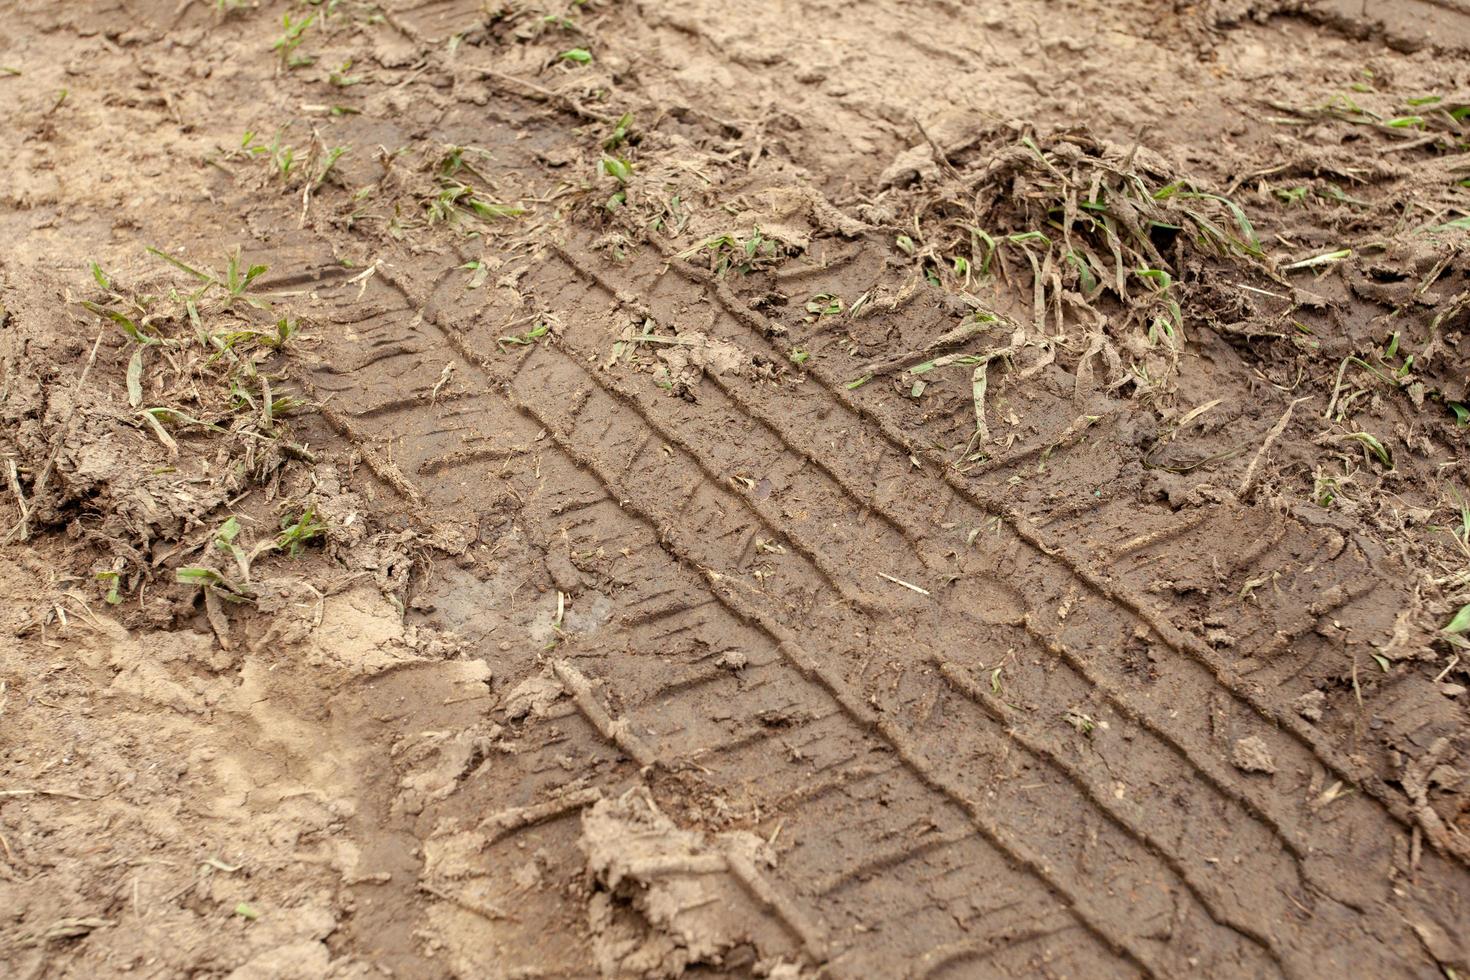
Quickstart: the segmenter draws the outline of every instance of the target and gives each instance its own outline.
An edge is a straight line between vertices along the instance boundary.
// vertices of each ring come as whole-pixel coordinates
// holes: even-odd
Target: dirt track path
[[[1232,10],[1076,5],[1063,20],[1048,5],[804,4],[759,16],[720,5],[590,5],[570,28],[516,5],[497,18],[457,1],[341,10],[304,36],[315,63],[288,72],[268,50],[270,10],[113,10],[137,23],[108,36],[88,86],[144,56],[160,96],[127,107],[158,118],[199,114],[180,140],[211,160],[176,174],[147,168],[128,221],[189,260],[225,251],[200,202],[269,270],[257,283],[311,326],[284,379],[322,408],[313,443],[342,461],[371,521],[437,547],[389,591],[415,636],[453,636],[461,657],[344,668],[353,639],[324,659],[322,706],[312,706],[312,674],[290,670],[284,714],[249,724],[292,728],[303,760],[322,718],[347,815],[335,827],[360,856],[334,888],[331,971],[390,963],[399,975],[1126,976],[1434,976],[1463,964],[1470,876],[1453,758],[1466,729],[1434,618],[1454,591],[1411,573],[1436,545],[1394,539],[1366,490],[1356,510],[1329,510],[1305,463],[1325,442],[1285,408],[1299,389],[1332,412],[1343,390],[1342,350],[1272,358],[1261,353],[1287,316],[1328,345],[1364,343],[1367,287],[1306,282],[1287,313],[1266,314],[1233,296],[1292,288],[1252,267],[1170,252],[1191,291],[1186,354],[1124,338],[1126,311],[1109,310],[1079,343],[1061,312],[1012,280],[985,287],[997,328],[1056,321],[977,373],[887,376],[880,367],[964,322],[938,271],[910,273],[895,235],[928,248],[920,218],[997,162],[977,136],[1015,117],[1042,133],[1086,119],[1091,135],[1029,149],[1053,172],[1084,156],[1089,139],[1145,139],[1221,191],[1302,148],[1354,146],[1316,129],[1289,147],[1259,99],[1334,87],[1334,64],[1359,59],[1414,93],[1465,80],[1459,33],[1436,34],[1437,51],[1399,55],[1334,12],[1239,22]],[[66,209],[88,193],[68,176],[98,145],[42,108],[6,227],[43,208],[60,215],[11,257],[10,278],[65,266]],[[1446,514],[1463,434],[1398,400],[1350,396],[1361,427],[1406,432],[1393,456],[1420,484],[1372,487]],[[1293,258],[1343,226],[1296,216],[1262,187],[1255,200]],[[735,229],[778,244],[769,267],[720,270],[699,246]],[[1354,190],[1384,201],[1443,161],[1422,139],[1419,162]],[[521,212],[477,221],[461,196],[426,223],[423,208],[467,186]],[[110,267],[140,258],[126,223],[105,246],[91,216],[74,221]],[[77,52],[68,16],[27,11],[50,29],[15,50]],[[1455,315],[1456,250],[1419,292]],[[990,381],[989,415],[995,443],[976,454],[972,388]],[[637,121],[635,141],[605,143],[625,107]],[[1221,401],[1231,418],[1174,441]],[[1136,360],[1131,388],[1094,377]],[[69,951],[106,957],[105,929]],[[283,139],[297,146],[296,175],[279,173]],[[586,65],[557,54],[579,43],[593,52]],[[68,969],[55,948],[29,966]],[[631,179],[596,162],[631,157]],[[239,612],[247,636],[269,628]]]
[[[1324,827],[1282,796],[1309,800],[1311,773],[1351,769],[1307,727],[1234,678],[1148,604],[1051,548],[1035,529],[1000,525],[965,548],[963,531],[996,523],[985,508],[937,480],[925,485],[904,448],[874,437],[865,454],[858,435],[876,428],[816,384],[781,398],[781,422],[759,395],[723,385],[692,408],[646,386],[640,394],[587,367],[614,332],[568,327],[558,348],[534,349],[513,365],[470,341],[436,312],[432,296],[408,294],[376,320],[402,347],[334,381],[366,442],[401,446],[396,464],[430,507],[463,508],[467,493],[506,478],[506,461],[540,441],[539,482],[526,490],[534,542],[552,555],[626,555],[595,574],[618,588],[616,608],[599,589],[560,579],[571,608],[616,609],[615,622],[569,636],[555,670],[594,677],[599,691],[581,710],[595,732],[638,765],[689,775],[700,791],[783,826],[782,884],[815,907],[799,916],[787,901],[771,909],[814,961],[827,960],[834,925],[862,926],[875,940],[841,942],[838,963],[853,976],[898,974],[929,952],[938,965],[981,957],[1020,970],[1055,930],[993,926],[992,906],[1027,924],[1063,913],[1093,939],[1066,941],[1078,973],[1142,966],[1164,975],[1189,968],[1184,957],[1226,972],[1313,971],[1326,950],[1368,930],[1361,904],[1383,881],[1361,871],[1392,861],[1389,811],[1358,797]],[[425,390],[442,362],[481,367],[454,390],[490,388],[440,406],[377,402],[374,392],[401,391],[405,361],[421,365]],[[1228,764],[1228,746],[1249,736],[1265,737],[1279,766],[1305,775],[1297,792],[1267,792]],[[1142,677],[1106,655],[1109,631],[1118,649],[1132,642],[1171,650],[1161,669]],[[1084,754],[1057,736],[1057,720],[1070,709],[1099,723]],[[878,568],[912,583],[962,578],[938,603],[880,578]],[[1294,919],[1291,889],[1317,906],[1302,930],[1279,928]],[[743,583],[763,562],[756,541],[781,552],[755,589]],[[740,492],[740,473],[765,474],[770,488]],[[563,284],[574,267],[543,267],[535,274]],[[575,292],[567,313],[604,304]],[[1286,886],[1241,895],[1243,880]],[[978,916],[988,924],[977,942],[965,922]],[[1179,710],[1192,701],[1214,702],[1210,714]],[[749,662],[736,672],[720,662],[734,652]],[[1230,886],[1210,870],[1231,866]],[[701,295],[681,279],[674,294]],[[450,296],[463,289],[451,264]],[[405,339],[402,323],[426,321]],[[762,500],[784,500],[787,517]],[[873,919],[874,905],[898,913]]]

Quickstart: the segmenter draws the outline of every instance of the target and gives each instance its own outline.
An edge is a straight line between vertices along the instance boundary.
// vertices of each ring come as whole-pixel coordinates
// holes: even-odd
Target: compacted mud
[[[1465,976],[1470,973],[1470,474],[1470,10],[1456,0],[1299,3],[609,2],[119,0],[112,3],[8,2],[0,32],[0,536],[0,958],[5,976],[513,977]]]

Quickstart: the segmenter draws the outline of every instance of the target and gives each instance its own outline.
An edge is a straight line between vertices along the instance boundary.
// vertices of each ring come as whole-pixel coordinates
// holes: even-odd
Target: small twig
[[[881,578],[925,596],[930,596],[931,594],[928,590],[916,585],[879,571],[878,576]]]
[[[519,921],[516,917],[494,906],[443,890],[421,880],[418,885],[419,890],[432,896],[451,903],[491,921],[504,920]]]
[[[897,356],[869,363],[859,370],[858,374],[870,374],[876,378],[914,365],[937,353],[960,345],[995,326],[1002,326],[1006,323],[998,318],[993,320],[967,319],[959,325],[920,347]]]
[[[1423,146],[1438,143],[1442,137],[1440,134],[1429,134],[1408,142],[1386,147],[1382,152],[1401,152],[1419,148]]]
[[[437,403],[437,398],[442,388],[449,382],[455,365],[453,361],[446,363],[437,382],[432,388],[430,401],[432,406]]]
[[[1400,780],[1405,793],[1414,805],[1412,812],[1425,837],[1443,854],[1453,855],[1463,860],[1470,856],[1470,840],[1454,825],[1446,822],[1429,804],[1428,797],[1431,776],[1444,754],[1449,751],[1451,744],[1447,737],[1437,738],[1426,752],[1405,767]]]
[[[37,946],[56,941],[83,937],[97,929],[115,926],[115,921],[96,917],[59,919],[41,932],[22,935],[18,944],[23,947]]]
[[[1353,355],[1349,355],[1342,360],[1336,378],[1332,395],[1323,418],[1331,421],[1342,387],[1346,368],[1353,359]]]
[[[913,121],[917,129],[929,146],[938,164],[953,178],[959,179],[960,175],[956,168],[949,161],[947,156],[939,145],[930,135],[915,114]]]
[[[479,73],[482,77],[495,80],[507,86],[520,89],[520,94],[557,106],[584,118],[601,123],[613,123],[613,117],[587,108],[573,99],[525,79],[510,75],[485,66],[466,66],[472,71]]]
[[[1267,452],[1284,431],[1288,424],[1295,408],[1299,403],[1309,400],[1315,396],[1307,395],[1293,400],[1275,425],[1271,429],[1249,465],[1237,492],[1237,497],[1244,498],[1252,488],[1257,468]]]
[[[12,458],[7,460],[8,468],[8,478],[10,486],[17,500],[20,513],[20,520],[17,526],[22,540],[28,537],[29,532],[28,528],[29,510],[18,476],[18,472],[15,460]]]
[[[519,830],[539,824],[569,812],[587,807],[602,799],[602,791],[593,787],[567,792],[537,804],[503,810],[487,817],[478,824],[478,829],[486,833],[486,839],[482,847],[486,847]]]

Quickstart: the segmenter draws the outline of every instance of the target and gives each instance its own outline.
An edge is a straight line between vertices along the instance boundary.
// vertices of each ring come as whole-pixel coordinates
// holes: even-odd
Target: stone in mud
[[[568,593],[576,593],[583,585],[581,573],[571,561],[568,551],[564,546],[550,551],[545,560],[545,564],[554,584],[558,590]]]
[[[734,671],[744,668],[748,663],[748,657],[742,652],[733,650],[722,653],[715,661],[716,666]]]
[[[1293,700],[1293,706],[1297,713],[1309,721],[1316,722],[1321,720],[1326,702],[1326,696],[1322,691],[1313,690]]]
[[[1236,741],[1232,751],[1232,762],[1239,769],[1245,772],[1252,772],[1274,774],[1277,769],[1264,740],[1257,736],[1250,736]]]

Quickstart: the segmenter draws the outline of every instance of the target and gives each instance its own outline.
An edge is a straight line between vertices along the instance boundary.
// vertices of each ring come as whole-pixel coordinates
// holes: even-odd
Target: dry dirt
[[[871,0],[584,0],[117,0],[0,2],[0,974],[13,977],[1305,977],[1470,976],[1470,376],[1470,9],[1463,1]]]

